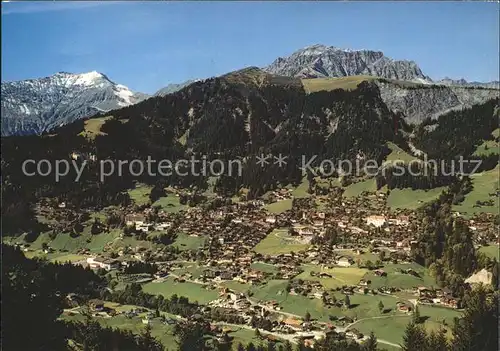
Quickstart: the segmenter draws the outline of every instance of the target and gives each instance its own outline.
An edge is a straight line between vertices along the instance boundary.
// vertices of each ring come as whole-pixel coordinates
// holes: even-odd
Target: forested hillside
[[[300,166],[302,157],[318,156],[312,166],[317,168],[320,160],[375,160],[381,163],[391,151],[386,145],[389,141],[408,151],[408,140],[433,158],[442,159],[471,156],[475,146],[489,137],[498,124],[498,100],[492,100],[482,105],[459,111],[454,111],[416,127],[405,124],[403,115],[391,112],[381,98],[378,86],[372,82],[361,82],[357,89],[349,91],[340,89],[306,94],[300,81],[294,78],[274,76],[253,67],[217,78],[193,83],[174,94],[149,99],[137,104],[110,112],[107,119],[104,115],[88,121],[80,120],[42,136],[10,137],[2,138],[2,180],[4,205],[1,210],[5,231],[27,230],[34,227],[32,204],[44,197],[56,198],[78,208],[99,208],[113,204],[126,205],[129,201],[126,189],[132,187],[133,181],[140,181],[148,184],[175,185],[186,188],[194,186],[204,188],[208,177],[189,175],[181,177],[175,174],[165,177],[113,173],[102,181],[99,177],[99,162],[87,162],[79,180],[75,183],[76,171],[71,168],[67,175],[56,181],[53,176],[25,176],[22,171],[22,164],[27,159],[40,160],[70,160],[70,154],[91,155],[97,160],[146,160],[148,156],[154,160],[187,158],[204,156],[208,159],[243,160],[242,176],[220,176],[215,187],[221,194],[232,195],[243,187],[249,188],[248,198],[255,198],[280,184],[298,184],[303,176]],[[271,164],[265,167],[255,164],[255,156],[262,154],[285,155],[288,163],[283,167]],[[393,187],[412,187],[413,178],[402,181],[384,179],[379,185],[397,182]],[[450,180],[440,178],[436,181],[427,181],[421,188],[429,188],[448,184]],[[100,121],[93,133],[88,130],[91,121]],[[493,168],[495,163],[491,155],[486,169]],[[81,165],[84,157],[74,162]]]

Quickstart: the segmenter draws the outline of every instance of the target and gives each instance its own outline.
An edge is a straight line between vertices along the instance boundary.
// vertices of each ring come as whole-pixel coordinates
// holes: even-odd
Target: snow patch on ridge
[[[133,98],[134,93],[127,88],[126,86],[118,84],[117,86],[116,84],[116,96],[120,98],[122,100],[118,101],[118,105],[122,106],[123,107],[133,104],[132,98]]]

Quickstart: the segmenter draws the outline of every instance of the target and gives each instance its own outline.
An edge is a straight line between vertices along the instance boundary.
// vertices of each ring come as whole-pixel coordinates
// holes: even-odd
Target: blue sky
[[[304,46],[320,43],[344,48],[380,50],[393,59],[410,59],[416,61],[425,73],[435,79],[448,77],[482,81],[498,80],[499,72],[498,52],[499,34],[498,3],[468,2],[373,2],[158,2],[72,3],[56,2],[2,3],[2,82],[47,76],[62,71],[79,73],[95,70],[106,74],[109,78],[134,90],[151,93],[170,83],[182,82],[187,79],[210,77],[248,66],[265,66],[279,56],[285,56]]]

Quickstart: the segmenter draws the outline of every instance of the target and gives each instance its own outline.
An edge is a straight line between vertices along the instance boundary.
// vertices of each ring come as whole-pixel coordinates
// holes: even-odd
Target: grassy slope
[[[348,316],[354,318],[363,318],[375,316],[379,316],[380,312],[378,308],[379,301],[382,301],[385,307],[390,310],[389,314],[395,311],[395,305],[398,300],[394,297],[382,296],[381,295],[373,296],[358,294],[350,296],[351,308],[345,309],[334,307],[325,307],[320,299],[314,298],[310,298],[300,295],[293,295],[286,293],[287,280],[270,280],[267,284],[250,288],[253,294],[252,298],[261,301],[277,301],[280,307],[286,312],[302,316],[309,312],[313,318],[328,322],[330,314],[337,317]],[[343,301],[343,295],[339,293],[335,293],[337,300]]]
[[[365,191],[372,192],[377,192],[375,179],[369,179],[367,180],[366,180],[351,184],[346,187],[345,186],[345,190],[343,194],[344,197],[355,197],[359,195],[363,192]]]
[[[490,245],[488,246],[484,246],[480,248],[479,247],[479,252],[481,252],[485,254],[487,256],[491,258],[496,258],[498,262],[499,259],[500,261],[500,254],[499,249],[500,251],[499,245]]]
[[[149,196],[151,192],[152,187],[144,184],[136,184],[136,187],[133,189],[129,189],[128,193],[131,199],[138,205],[142,205],[147,203],[150,201]]]
[[[493,213],[498,213],[499,203],[498,198],[494,196],[490,196],[490,194],[494,194],[498,189],[499,181],[499,174],[500,168],[498,165],[495,169],[488,171],[475,174],[471,176],[473,186],[473,190],[465,196],[464,202],[453,206],[453,210],[468,215],[482,212]],[[474,207],[477,201],[486,201],[491,199],[495,201],[493,206],[488,206]]]
[[[165,212],[176,213],[186,208],[186,205],[184,205],[180,204],[180,198],[172,194],[170,194],[170,195],[166,197],[162,197],[153,203],[153,206],[160,206]]]
[[[74,252],[82,248],[87,248],[92,252],[101,252],[111,244],[119,240],[120,230],[113,230],[107,233],[103,233],[95,235],[90,235],[89,228],[85,228],[84,232],[79,237],[73,238],[67,233],[59,233],[54,240],[50,240],[48,233],[42,233],[30,246],[32,249],[37,250],[41,249],[43,243],[47,243],[51,247],[56,250],[67,250],[70,252]]]
[[[363,333],[367,334],[373,331],[378,338],[394,343],[402,343],[406,326],[411,321],[411,316],[407,316],[399,314],[401,315],[388,318],[369,319],[361,321],[353,326],[353,328],[357,329]],[[449,326],[453,325],[453,318],[461,316],[460,312],[452,309],[437,307],[424,306],[420,305],[419,308],[421,316],[425,321],[423,325],[428,331],[433,330],[437,330],[442,327],[447,331],[448,338],[451,337]],[[382,343],[381,347],[386,347]],[[442,324],[444,320],[446,324]]]
[[[424,203],[429,202],[437,198],[441,194],[445,187],[439,187],[434,189],[424,190],[413,190],[408,188],[404,189],[392,189],[388,198],[388,206],[393,209],[400,208],[415,209],[423,205]]]
[[[309,185],[309,183],[306,177],[305,176],[302,180],[301,185],[300,183],[297,187],[292,190],[292,196],[296,198],[304,198],[312,196],[307,192]]]
[[[291,209],[292,207],[292,199],[288,199],[280,201],[279,201],[266,205],[265,207],[269,212],[276,213],[281,213]]]
[[[289,253],[293,251],[296,252],[307,249],[310,246],[307,244],[302,244],[295,241],[295,238],[292,238],[288,235],[287,230],[275,230],[255,246],[254,251],[263,254],[272,255],[276,255],[282,253]]]
[[[105,116],[107,117],[103,117],[88,119],[84,121],[84,129],[80,134],[91,140],[95,139],[96,136],[101,135],[105,135],[105,133],[101,132],[101,128],[104,123],[108,120],[112,118],[112,116]]]
[[[306,79],[302,79],[302,83],[307,94],[308,93],[313,93],[319,91],[329,91],[337,89],[351,90],[356,89],[359,84],[364,81],[377,79],[377,77],[360,75],[358,76],[353,76],[337,78],[322,78]]]
[[[410,264],[388,264],[383,267],[383,270],[387,273],[387,277],[379,277],[369,271],[364,277],[364,279],[371,280],[370,288],[377,288],[386,286],[397,287],[403,289],[411,289],[419,286],[434,287],[438,286],[434,279],[430,276],[426,268],[415,263]],[[414,270],[420,275],[417,277],[407,274],[400,273],[399,269],[408,269],[410,268]]]
[[[110,327],[114,329],[129,330],[135,334],[140,334],[145,330],[145,326],[142,322],[142,318],[147,314],[143,313],[138,316],[132,318],[128,318],[123,315],[118,315],[110,318],[96,317],[94,318],[103,326]],[[173,334],[173,325],[166,325],[161,323],[159,319],[153,319],[150,323],[152,336],[156,338],[166,347],[168,347],[175,344],[175,338]],[[70,316],[65,313],[59,318],[68,321],[83,321],[85,317],[81,314],[77,314]],[[120,305],[111,303],[112,307],[119,311],[131,310],[140,306]],[[165,312],[161,314],[167,315]]]
[[[256,270],[267,273],[274,273],[278,271],[278,269],[275,265],[259,262],[255,262],[250,265],[250,268]]]
[[[473,155],[482,156],[487,156],[493,154],[498,154],[500,153],[499,144],[497,141],[493,140],[485,140],[482,144],[477,147]],[[494,139],[498,138],[500,134],[500,128],[498,128],[492,132],[492,135]]]
[[[175,294],[187,297],[191,301],[197,301],[202,304],[206,304],[218,298],[218,294],[217,290],[206,290],[203,285],[189,282],[179,283],[174,282],[173,278],[169,277],[163,282],[153,282],[143,285],[143,291],[153,294],[162,295],[165,297],[169,297]]]
[[[330,289],[334,289],[341,286],[346,285],[357,285],[363,276],[368,272],[367,270],[354,267],[338,267],[330,269],[322,268],[318,266],[305,265],[301,267],[305,270],[293,279],[298,279],[316,281],[320,282],[325,288]],[[333,278],[321,278],[317,276],[311,276],[310,273],[313,272],[317,274],[322,272],[331,274]]]
[[[180,249],[181,250],[196,250],[201,248],[204,246],[206,239],[207,238],[202,236],[194,237],[184,233],[178,233],[177,237],[175,241],[172,245]]]
[[[386,161],[398,161],[409,162],[414,160],[418,160],[418,158],[408,153],[395,144],[391,142],[388,142],[387,145],[390,150],[391,148],[391,153],[387,156]]]

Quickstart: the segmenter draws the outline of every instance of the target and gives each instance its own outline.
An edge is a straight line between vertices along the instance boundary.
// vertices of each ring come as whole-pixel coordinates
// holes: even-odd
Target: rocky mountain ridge
[[[424,83],[432,83],[430,77],[426,76],[414,61],[398,60],[394,60],[385,56],[383,52],[370,50],[359,50],[341,49],[336,47],[317,44],[303,48],[284,58],[280,57],[268,66],[263,69],[274,74],[304,78],[341,77],[359,75],[364,75],[377,76],[383,78],[410,81],[416,81]]]
[[[498,96],[498,82],[483,83],[454,80],[447,78],[435,82],[423,72],[415,62],[388,58],[381,51],[341,49],[323,45],[312,45],[299,50],[285,58],[279,58],[262,70],[272,78],[283,81],[286,76],[300,79],[346,77],[360,75],[376,77],[375,82],[379,86],[382,98],[391,110],[402,113],[408,122],[417,124],[428,118],[434,118],[448,111],[474,105]],[[15,82],[2,83],[1,90],[2,136],[40,134],[82,118],[125,107],[147,99],[148,95],[134,92],[122,85],[115,83],[103,74],[95,71],[81,74],[61,72],[49,77]],[[202,80],[189,80],[179,84],[171,84],[155,93],[154,97],[166,97]]]
[[[428,119],[436,119],[441,115],[453,110],[458,110],[471,107],[499,97],[500,92],[498,89],[456,85],[452,86],[438,85],[417,85],[394,82],[383,80],[374,80],[380,90],[381,98],[390,110],[396,113],[401,112],[406,122],[417,125]]]
[[[1,130],[2,136],[16,134],[40,134],[61,125],[68,124],[77,119],[94,115],[98,113],[134,104],[148,97],[146,94],[133,92],[125,86],[112,81],[105,75],[95,71],[86,73],[76,74],[60,72],[48,77],[21,81],[7,82],[1,84],[1,106],[2,126]]]
[[[500,81],[482,82],[469,82],[463,78],[461,79],[456,80],[446,77],[445,78],[440,80],[435,83],[438,84],[454,86],[462,86],[477,87],[492,88],[499,89],[500,87]]]

